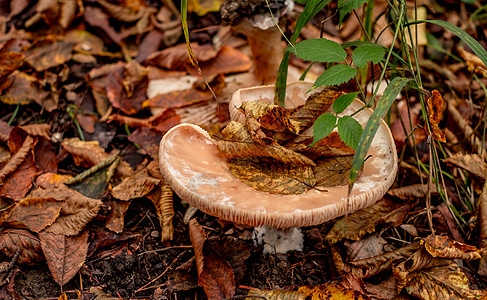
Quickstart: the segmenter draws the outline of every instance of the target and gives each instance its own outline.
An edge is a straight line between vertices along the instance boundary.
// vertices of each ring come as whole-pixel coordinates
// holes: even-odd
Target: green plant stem
[[[20,104],[19,102],[16,106],[16,107],[12,115],[7,123],[9,125],[11,125],[13,121],[14,121],[17,116],[18,112],[20,108]]]

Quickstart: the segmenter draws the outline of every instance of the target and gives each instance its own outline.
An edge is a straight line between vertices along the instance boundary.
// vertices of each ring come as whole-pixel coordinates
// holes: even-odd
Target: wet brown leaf
[[[403,214],[404,208],[405,206],[408,211],[408,206],[404,204],[391,201],[386,199],[382,199],[370,207],[364,208],[344,217],[335,223],[333,227],[327,235],[326,238],[332,245],[343,239],[359,240],[364,235],[375,231],[375,226],[382,220],[389,218],[396,213]]]
[[[0,78],[6,77],[9,74],[18,68],[23,64],[24,56],[22,53],[10,52],[6,52],[4,53],[0,53]]]
[[[122,233],[124,228],[124,219],[127,211],[131,202],[126,201],[122,201],[112,200],[110,203],[111,210],[109,215],[107,219],[105,227],[110,230],[116,233]]]
[[[9,138],[10,132],[12,129],[12,127],[6,122],[2,120],[0,120],[0,141],[5,142],[7,142]]]
[[[439,128],[439,124],[441,120],[441,115],[444,109],[444,102],[442,97],[439,91],[433,89],[431,97],[427,99],[428,115],[431,131],[433,138],[441,142],[446,142],[446,138],[444,132]]]
[[[453,260],[432,257],[423,247],[407,260],[401,263],[394,268],[394,276],[396,280],[397,288],[398,292],[404,289],[411,295],[423,299],[479,299],[485,292],[470,289],[467,278],[458,266]]]
[[[115,4],[104,0],[99,0],[98,2],[110,16],[124,22],[133,22],[138,20],[146,13],[154,10],[150,8],[142,5],[143,2],[139,1],[129,1],[119,2],[119,4]]]
[[[62,147],[69,153],[73,156],[74,161],[76,165],[88,168],[98,164],[105,160],[109,156],[99,144],[97,141],[83,141],[78,138],[69,138],[63,140]],[[129,164],[124,161],[121,161],[117,169],[118,173],[123,176],[130,176],[134,173]]]
[[[306,298],[306,294],[302,292],[296,291],[273,290],[269,291],[268,290],[250,289],[247,295],[251,297],[244,298],[246,299],[244,300],[252,300],[256,298],[257,297],[263,297],[268,300],[305,300]]]
[[[269,161],[250,159],[242,159],[236,158],[228,161],[227,164],[231,173],[238,179],[256,190],[278,194],[300,194],[306,192],[315,185],[315,177],[311,167],[307,166],[295,166],[287,164],[283,164],[277,161]]]
[[[167,109],[155,115],[149,117],[145,119],[142,119],[115,114],[110,116],[110,120],[116,121],[126,125],[130,127],[147,127],[152,128],[162,133],[164,133],[174,126],[179,124],[181,121],[181,117],[175,113],[175,111],[171,109]]]
[[[56,234],[47,232],[43,232],[39,234],[42,249],[47,261],[48,266],[54,279],[59,285],[63,286],[73,278],[81,268],[85,261],[87,253],[89,232],[84,230],[82,233],[76,236],[70,237],[60,234]]]
[[[310,287],[304,286],[299,288],[298,291],[302,293],[307,297],[311,297],[311,299],[328,299],[332,300],[336,299],[337,300],[341,299],[346,300],[346,299],[355,300],[366,299],[359,293],[353,290],[347,289],[341,286],[332,284],[327,284],[323,286],[318,286]]]
[[[437,236],[430,235],[422,240],[426,250],[431,256],[435,257],[453,259],[461,259],[469,261],[469,260],[480,259],[480,250],[473,246],[472,246],[452,240],[449,237],[436,235]]]
[[[381,255],[384,253],[384,246],[388,242],[385,240],[376,233],[364,237],[357,241],[345,241],[344,244],[347,248],[347,258],[351,261],[355,261],[369,258]]]
[[[66,41],[58,40],[51,40],[47,39],[38,42],[32,46],[29,50],[25,60],[38,72],[43,71],[56,66],[63,64],[71,59],[74,43]]]
[[[262,128],[276,132],[279,132],[287,130],[293,133],[299,132],[299,122],[290,119],[291,111],[284,108],[280,106],[260,101],[246,101],[242,103],[240,108],[246,116],[249,115],[256,119],[259,123]]]
[[[155,186],[159,184],[160,180],[152,177],[148,175],[146,168],[145,170],[137,173],[130,177],[125,178],[120,184],[114,187],[112,193],[114,197],[120,200],[127,201],[145,196],[153,190]]]
[[[161,243],[172,240],[174,235],[174,229],[172,221],[174,217],[173,196],[173,191],[169,184],[165,183],[161,183],[156,189],[153,189],[151,193],[147,196],[154,204],[159,221],[161,229]]]
[[[144,102],[143,105],[144,107],[159,108],[178,108],[188,106],[195,104],[209,101],[213,99],[212,93],[206,90],[202,91],[197,89],[190,89],[186,90],[180,90],[158,95]]]
[[[207,239],[204,231],[201,225],[197,223],[196,219],[192,219],[189,224],[189,231],[195,254],[198,273],[198,283],[204,290],[209,299],[223,299],[234,296],[235,291],[235,279],[232,268],[229,263],[216,252],[211,244]]]
[[[0,184],[3,184],[4,178],[8,175],[13,172],[23,163],[27,156],[33,148],[34,140],[31,136],[27,136],[19,150],[15,153],[11,153],[11,159],[7,163],[0,171]]]
[[[316,177],[316,185],[323,187],[328,187],[344,185],[348,184],[351,165],[353,160],[353,156],[338,156],[334,157],[330,157],[316,160],[316,165],[313,169]]]
[[[108,98],[113,106],[121,110],[126,114],[131,115],[139,112],[142,107],[142,103],[146,100],[146,93],[148,82],[148,80],[145,76],[135,84],[132,81],[132,86],[125,77],[125,67],[118,67],[109,74],[106,86],[106,93]],[[126,92],[128,88],[129,93]]]
[[[9,257],[13,257],[16,252],[19,251],[19,256],[17,262],[24,264],[33,265],[45,259],[43,255],[39,238],[27,230],[19,229],[5,229],[0,234],[0,251]]]
[[[110,25],[108,16],[103,12],[101,8],[97,7],[89,6],[85,7],[84,19],[86,23],[95,28],[106,34],[107,37],[116,44],[120,44],[122,40],[122,35],[112,27]]]
[[[487,246],[487,181],[483,185],[483,190],[478,200],[478,205],[479,239],[479,247],[483,250],[482,255],[479,266],[478,273],[479,275],[486,276],[487,274],[487,257],[485,249]]]
[[[308,166],[314,166],[315,164],[312,160],[303,155],[275,143],[271,145],[261,145],[256,143],[246,142],[238,142],[219,140],[217,144],[219,150],[222,155],[227,158],[250,157],[270,157],[282,162],[281,163]]]
[[[244,123],[242,123],[234,121],[230,121],[225,127],[222,131],[223,138],[227,140],[234,141],[250,142],[252,141],[252,137]]]
[[[446,159],[442,160],[447,164],[459,167],[464,169],[468,171],[478,177],[485,179],[487,179],[487,164],[481,156],[477,154],[466,154],[458,153]]]
[[[309,97],[304,105],[291,115],[292,119],[299,122],[301,126],[300,133],[312,126],[315,120],[329,109],[335,100],[337,98],[342,95],[342,91],[335,87],[326,87],[318,93],[313,94]]]
[[[145,62],[167,69],[172,70],[181,69],[185,69],[184,66],[189,63],[189,59],[186,44],[178,44],[178,45],[167,48],[159,52],[154,53],[147,58]],[[200,45],[197,43],[191,43],[192,50],[195,57],[200,63],[211,59],[215,58],[218,53],[213,46],[208,44]]]
[[[48,96],[49,92],[42,90],[39,83],[38,79],[26,73],[22,72],[15,71],[5,80],[4,84],[8,83],[8,87],[2,90],[1,84],[0,87],[1,94],[0,97],[0,101],[6,104],[13,105],[25,105],[29,104],[34,101],[41,104],[44,100]]]
[[[361,278],[368,278],[372,276],[376,275],[384,271],[390,271],[394,265],[401,261],[410,257],[420,247],[420,243],[414,243],[393,251],[384,253],[380,255],[358,260],[348,262],[352,268],[352,273]],[[360,270],[354,269],[355,268],[360,268]]]
[[[397,188],[391,189],[387,192],[389,195],[397,197],[403,200],[411,200],[419,198],[422,198],[426,196],[428,192],[428,185],[426,184],[413,184],[413,185],[401,187],[402,188]],[[432,194],[437,194],[436,186],[435,185],[431,185],[432,190]]]
[[[12,171],[7,172],[8,176],[3,179],[3,184],[0,184],[0,195],[16,200],[20,200],[25,196],[32,186],[33,181],[38,172],[31,149],[27,149],[27,154],[18,166]],[[18,127],[14,127],[10,133],[8,145],[9,145],[11,156],[14,156],[14,153],[18,153],[21,149],[25,150],[27,148],[23,148],[25,143],[30,144],[28,140],[33,138],[26,134],[23,130]],[[34,143],[35,145],[35,138]]]
[[[46,198],[51,197],[59,201],[65,201],[61,207],[61,211],[59,216],[53,224],[45,229],[44,232],[48,232],[56,234],[61,234],[69,236],[77,235],[86,225],[90,221],[97,215],[102,203],[102,201],[89,198],[84,196],[78,192],[68,188],[68,187],[61,185],[60,186],[47,189],[38,189],[33,191],[29,196],[35,198]]]
[[[232,47],[227,46],[223,45],[218,52],[216,58],[206,61],[200,61],[199,65],[200,65],[202,73],[209,77],[215,76],[219,74],[227,74],[244,72],[249,71],[252,66],[252,62],[248,56],[242,52]],[[194,68],[186,64],[186,68],[187,72],[193,75],[197,76],[197,73]]]
[[[63,202],[52,198],[29,198],[24,199],[16,204],[16,205],[12,210],[10,217],[11,220],[19,222],[23,224],[32,231],[38,233],[55,222],[60,213]]]
[[[302,144],[295,144],[289,148],[303,154],[312,159],[323,157],[348,156],[352,156],[356,153],[353,149],[344,143],[336,131],[333,131],[326,137],[322,139],[312,146],[310,147],[305,146],[312,142],[312,139],[308,139]]]

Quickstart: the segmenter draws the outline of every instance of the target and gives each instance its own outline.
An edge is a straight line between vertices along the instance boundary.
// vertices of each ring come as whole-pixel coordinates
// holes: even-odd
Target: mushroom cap
[[[312,189],[302,194],[290,195],[273,194],[256,190],[235,178],[229,171],[225,158],[221,157],[215,141],[207,132],[197,125],[184,123],[174,127],[165,134],[160,143],[159,159],[161,171],[164,177],[181,199],[204,212],[232,222],[254,226],[268,226],[278,228],[284,228],[316,225],[347,214],[372,204],[381,198],[393,183],[397,170],[397,155],[392,135],[386,123],[382,122],[368,152],[372,156],[365,162],[362,174],[356,182],[347,202],[348,186],[327,187],[325,192]],[[244,101],[258,100],[272,102],[274,95],[274,86],[262,86],[238,90],[235,94],[229,106]],[[311,87],[311,83],[299,82],[289,85],[286,103],[303,104],[307,98],[306,93]],[[373,110],[365,109],[354,116],[364,127]],[[363,106],[362,102],[356,100],[344,111],[345,115],[350,114]],[[238,119],[237,112],[232,112],[231,117]]]

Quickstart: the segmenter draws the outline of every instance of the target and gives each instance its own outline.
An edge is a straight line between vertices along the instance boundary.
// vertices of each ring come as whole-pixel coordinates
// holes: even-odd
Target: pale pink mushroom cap
[[[326,187],[327,192],[311,189],[305,193],[294,195],[284,195],[258,191],[235,178],[229,171],[225,159],[220,156],[216,143],[205,130],[196,125],[184,123],[174,127],[165,134],[161,141],[159,155],[161,172],[166,180],[182,200],[206,213],[232,222],[254,226],[268,226],[278,228],[298,227],[316,225],[347,214],[371,205],[381,198],[393,183],[397,170],[397,155],[392,135],[386,123],[381,123],[368,154],[372,156],[365,162],[363,172],[354,185],[349,201],[347,201],[348,186]],[[246,100],[259,100],[272,102],[274,95],[273,85],[237,90],[230,105]],[[287,98],[296,105],[304,103],[311,83],[299,82],[288,86]],[[366,109],[353,116],[364,126],[373,111]],[[351,114],[363,105],[360,101],[356,99],[343,114]],[[231,112],[232,118],[238,119],[237,113]],[[301,98],[297,99],[298,94]]]

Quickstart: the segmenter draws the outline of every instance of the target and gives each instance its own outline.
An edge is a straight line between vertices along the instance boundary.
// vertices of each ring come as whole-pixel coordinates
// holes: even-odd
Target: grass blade
[[[367,123],[361,135],[352,164],[349,180],[349,194],[352,189],[354,184],[357,179],[358,173],[364,163],[365,157],[370,147],[372,141],[377,131],[383,116],[389,109],[399,93],[411,79],[396,77],[390,83],[385,90],[383,96],[379,101],[376,108]]]
[[[463,30],[452,24],[448,22],[441,20],[423,20],[415,22],[408,24],[411,25],[417,23],[427,22],[441,26],[450,31],[459,37],[463,42],[469,46],[476,55],[481,59],[483,63],[487,66],[487,50],[482,47],[475,39]]]

